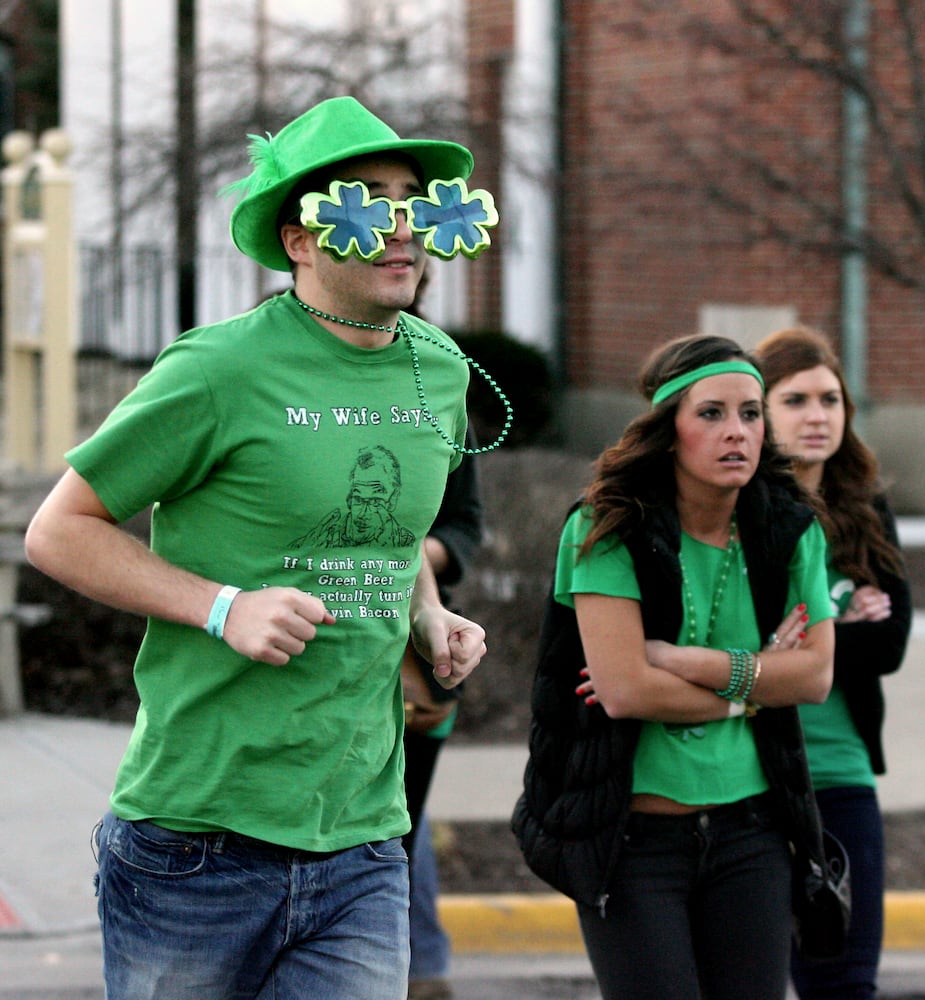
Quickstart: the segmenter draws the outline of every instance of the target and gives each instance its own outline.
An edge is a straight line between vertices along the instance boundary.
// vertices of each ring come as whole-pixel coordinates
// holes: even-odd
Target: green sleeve
[[[827,545],[823,531],[818,521],[814,521],[800,539],[790,564],[790,585],[788,593],[787,613],[800,602],[806,603],[810,626],[824,620],[835,616],[828,590],[827,563]]]
[[[181,494],[205,479],[216,459],[218,431],[223,422],[201,363],[200,351],[191,343],[180,338],[167,348],[133,391],[114,409],[93,436],[67,453],[68,463],[88,481],[112,515],[122,522],[152,504]]]
[[[609,539],[599,541],[588,555],[578,558],[578,551],[591,526],[590,520],[580,508],[571,514],[561,533],[556,565],[555,598],[561,603],[574,608],[574,593],[593,593],[640,600],[640,593],[632,559],[626,547],[619,540]]]

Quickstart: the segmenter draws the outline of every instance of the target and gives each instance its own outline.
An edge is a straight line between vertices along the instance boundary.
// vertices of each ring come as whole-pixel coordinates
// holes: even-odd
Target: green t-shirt
[[[876,781],[868,751],[854,723],[843,688],[836,679],[827,700],[821,705],[801,705],[799,709],[805,737],[810,770],[815,788],[854,786],[875,787]],[[847,609],[855,589],[854,583],[829,564],[828,569],[828,582],[833,614],[837,617]]]
[[[252,662],[199,629],[151,619],[134,667],[141,708],[110,799],[114,813],[129,820],[147,818],[171,828],[195,831],[226,829],[282,845],[323,852],[403,834],[410,828],[403,794],[402,703],[398,669],[407,636],[409,600],[420,564],[420,545],[439,508],[448,474],[460,457],[423,416],[408,346],[402,339],[380,349],[363,351],[328,333],[284,294],[226,322],[190,331],[173,342],[93,437],[67,456],[120,522],[153,504],[151,546],[166,560],[211,579],[247,590],[291,585],[320,598],[338,621],[321,628],[304,653],[282,668]],[[448,338],[425,323],[408,317],[408,325],[433,339],[415,338],[426,402],[442,428],[459,444],[465,439],[467,366]]]
[[[644,722],[634,760],[633,792],[659,795],[690,805],[731,802],[767,790],[768,784],[760,764],[748,717],[739,717],[693,725],[679,725]],[[576,561],[577,551],[592,523],[580,510],[573,513],[564,526],[558,551],[555,599],[574,608],[574,593],[593,593],[639,600],[641,596],[630,551],[617,538],[598,541],[589,556]],[[762,646],[741,546],[735,542],[727,582],[711,640],[711,647],[757,650]],[[791,562],[787,609],[805,601],[811,625],[831,616],[824,571],[825,539],[820,527],[815,521],[800,539]],[[681,552],[696,614],[695,645],[703,645],[714,592],[724,562],[725,550],[702,543],[682,532]],[[686,646],[689,626],[686,607],[677,642]]]

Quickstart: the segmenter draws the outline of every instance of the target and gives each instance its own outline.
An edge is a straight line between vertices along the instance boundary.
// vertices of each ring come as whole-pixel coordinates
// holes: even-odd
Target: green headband
[[[742,360],[729,360],[705,365],[678,376],[662,384],[653,395],[652,402],[653,408],[669,396],[687,387],[695,382],[714,375],[728,373],[744,373],[752,376],[759,382],[763,394],[764,388],[763,378],[757,368],[749,362]]]

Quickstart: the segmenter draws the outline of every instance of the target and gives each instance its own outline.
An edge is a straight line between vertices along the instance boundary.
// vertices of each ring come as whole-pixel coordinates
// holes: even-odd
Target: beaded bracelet
[[[211,636],[220,640],[223,638],[224,625],[231,606],[236,596],[240,593],[242,589],[227,584],[218,593],[211,608],[208,620],[204,627],[205,631]]]
[[[742,685],[744,678],[743,666],[741,656],[742,651],[737,649],[727,649],[726,651],[730,658],[730,677],[728,685],[724,690],[717,690],[716,692],[719,697],[730,700],[734,700]]]
[[[750,652],[740,649],[727,649],[731,666],[729,683],[726,689],[716,691],[717,695],[731,701],[742,701],[753,686],[755,670],[754,658]]]

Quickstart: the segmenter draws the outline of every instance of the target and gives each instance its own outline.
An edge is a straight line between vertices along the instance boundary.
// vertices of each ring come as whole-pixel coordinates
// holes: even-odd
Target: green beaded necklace
[[[737,518],[734,510],[730,522],[730,531],[717,584],[714,590],[710,614],[706,634],[702,643],[696,643],[697,623],[696,612],[683,559],[681,560],[682,586],[688,623],[687,645],[700,645],[709,648],[733,560],[733,548],[737,533]]]
[[[410,330],[400,318],[396,326],[369,323],[342,318],[317,309],[300,300],[293,291],[294,299],[304,311],[316,317],[350,327],[397,334],[405,340],[410,352],[414,379],[423,417],[429,421],[437,432],[451,448],[462,454],[473,455],[488,452],[497,448],[507,436],[513,421],[513,409],[507,397],[491,376],[474,360],[457,349],[429,335]],[[442,348],[464,361],[483,377],[495,392],[505,408],[506,418],[502,430],[492,444],[472,449],[461,446],[444,430],[431,412],[425,397],[419,357],[413,337]]]

